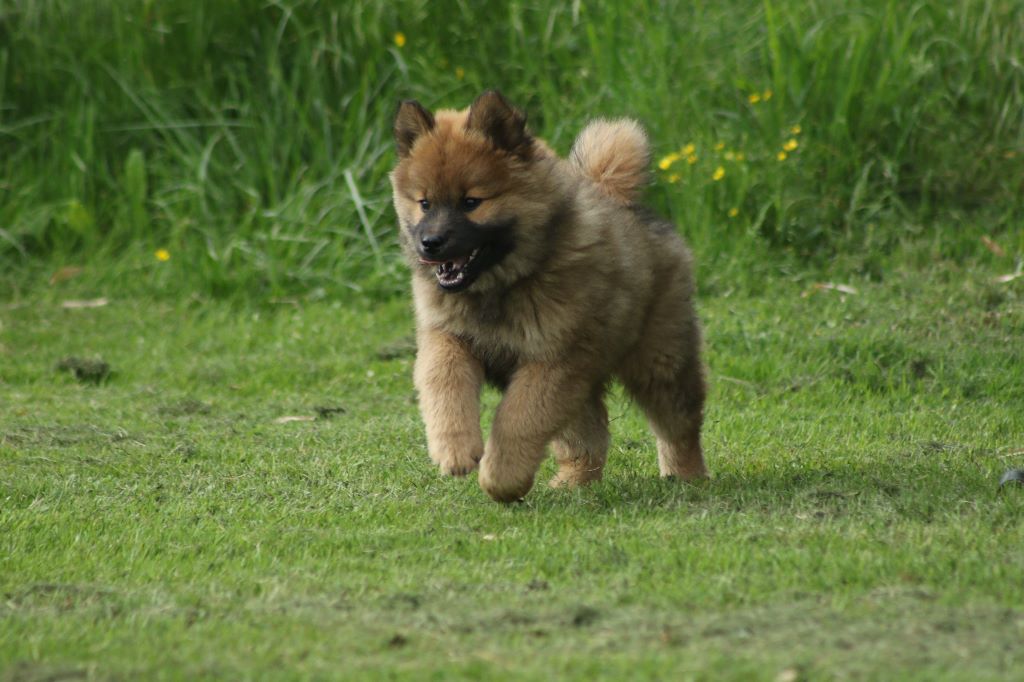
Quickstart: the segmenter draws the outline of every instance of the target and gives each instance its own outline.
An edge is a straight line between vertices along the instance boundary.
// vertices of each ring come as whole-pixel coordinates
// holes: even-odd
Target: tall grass
[[[1011,229],[1024,215],[1024,4],[1002,0],[808,2],[792,0],[624,3],[613,0],[503,3],[276,0],[267,3],[21,0],[0,5],[0,259],[6,272],[31,263],[116,262],[112,276],[137,278],[142,271],[154,285],[205,291],[319,292],[348,287],[386,293],[403,286],[396,258],[386,173],[392,162],[390,119],[397,99],[414,96],[430,106],[465,106],[482,88],[499,87],[529,111],[532,126],[564,152],[584,120],[595,115],[633,115],[645,121],[662,156],[693,146],[659,173],[653,197],[704,250],[729,254],[760,240],[810,257],[840,248],[885,246],[936,221],[947,227],[980,209],[992,230]],[[172,260],[158,266],[152,252],[166,247]]]

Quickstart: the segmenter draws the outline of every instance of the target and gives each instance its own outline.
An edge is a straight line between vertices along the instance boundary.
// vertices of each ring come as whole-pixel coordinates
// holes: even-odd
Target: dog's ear
[[[530,149],[532,140],[526,129],[526,114],[509,104],[497,90],[489,90],[480,95],[473,103],[470,108],[466,127],[481,132],[498,148],[520,156],[526,156]]]
[[[435,125],[435,120],[431,113],[424,108],[417,100],[405,100],[400,103],[395,118],[393,130],[399,156],[408,157],[417,138],[433,129]]]

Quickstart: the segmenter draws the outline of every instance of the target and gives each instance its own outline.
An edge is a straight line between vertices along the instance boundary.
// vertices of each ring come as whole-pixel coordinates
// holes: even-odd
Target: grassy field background
[[[24,0],[0,4],[0,680],[159,678],[662,679],[1023,679],[1024,489],[997,486],[1001,474],[1024,461],[1024,3],[996,0],[949,2],[543,2],[123,2]],[[579,492],[538,488],[519,506],[494,505],[470,480],[444,480],[429,466],[411,384],[412,326],[385,175],[394,161],[389,125],[398,98],[460,108],[491,86],[527,108],[533,128],[563,153],[590,116],[632,115],[645,122],[657,151],[649,201],[676,222],[696,251],[711,387],[706,435],[711,484],[690,487],[658,481],[653,444],[641,418],[617,390],[609,396],[613,443],[605,481]],[[94,381],[59,366],[68,357],[108,362],[111,373]]]
[[[4,413],[0,420],[0,664],[9,679],[156,677],[340,677],[587,679],[1015,679],[1023,668],[1024,491],[997,487],[1003,470],[1024,463],[1024,294],[992,284],[989,268],[942,265],[926,270],[899,270],[884,284],[863,283],[854,296],[778,280],[765,295],[724,294],[703,299],[712,387],[705,439],[714,481],[703,487],[658,480],[653,443],[640,416],[616,391],[609,399],[613,444],[605,480],[583,491],[554,491],[539,485],[521,505],[495,505],[469,480],[442,479],[428,463],[411,387],[410,315],[405,301],[347,305],[325,302],[254,307],[211,301],[122,298],[96,309],[62,309],[60,297],[39,297],[4,310]],[[81,382],[53,365],[69,354],[104,357],[115,372],[99,386]]]

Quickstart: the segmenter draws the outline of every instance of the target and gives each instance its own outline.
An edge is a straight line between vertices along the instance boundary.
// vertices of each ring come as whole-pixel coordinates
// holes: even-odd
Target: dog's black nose
[[[447,235],[443,234],[424,235],[421,239],[421,244],[425,253],[433,253],[441,249],[447,241]]]

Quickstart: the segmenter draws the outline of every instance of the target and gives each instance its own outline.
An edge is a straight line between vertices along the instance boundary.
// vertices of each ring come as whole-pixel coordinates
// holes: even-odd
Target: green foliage
[[[129,153],[126,161],[122,181],[122,189],[127,205],[127,220],[129,224],[129,229],[136,234],[136,238],[145,236],[148,232],[148,215],[146,205],[148,194],[145,162],[143,153],[138,149],[132,149]]]
[[[166,247],[178,287],[199,291],[288,293],[351,288],[387,294],[404,286],[396,261],[387,172],[393,160],[389,127],[396,100],[415,96],[429,106],[465,106],[482,88],[499,87],[529,111],[533,127],[564,152],[587,117],[630,115],[645,121],[661,156],[693,143],[698,158],[661,172],[652,197],[704,251],[740,255],[756,250],[759,241],[794,249],[803,258],[862,248],[887,248],[940,218],[943,225],[982,214],[989,233],[1010,230],[1024,217],[1024,65],[1024,5],[1003,0],[904,3],[893,0],[864,0],[843,4],[786,0],[625,4],[617,1],[489,4],[462,0],[330,3],[296,0],[269,3],[36,0],[0,6],[0,258],[8,265],[92,260],[127,249],[141,260]],[[778,153],[794,138],[799,144],[780,162]]]

